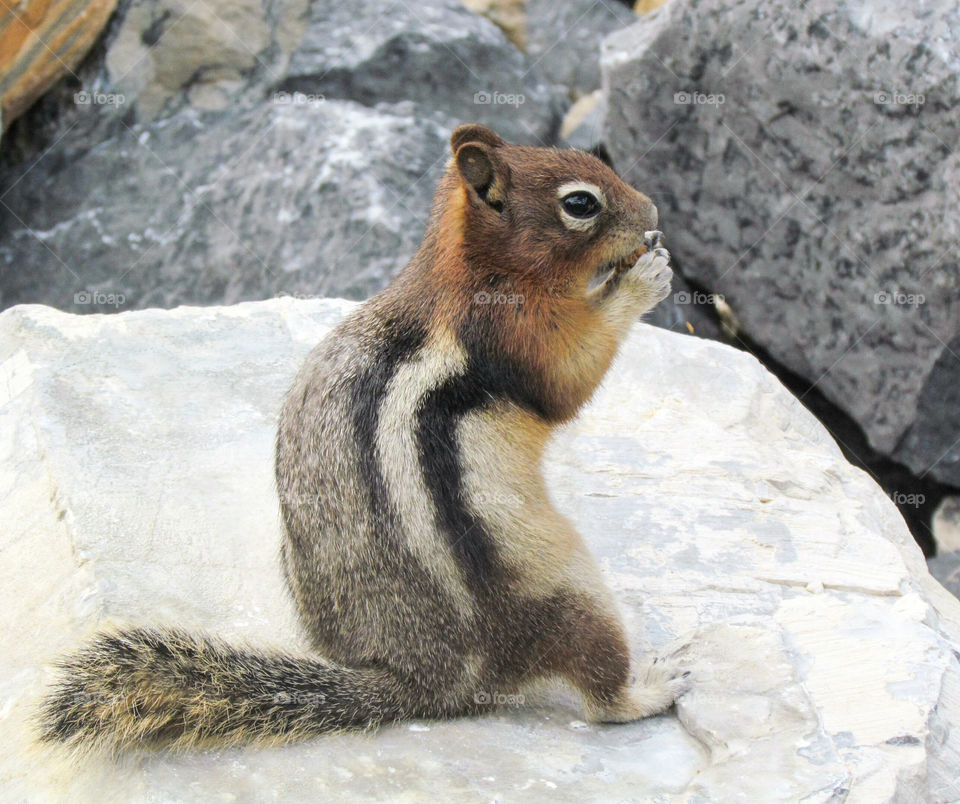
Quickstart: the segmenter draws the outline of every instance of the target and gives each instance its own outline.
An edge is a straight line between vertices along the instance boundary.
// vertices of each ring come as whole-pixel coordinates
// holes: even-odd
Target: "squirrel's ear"
[[[455,129],[450,138],[451,150],[455,154],[464,143],[471,142],[478,142],[496,148],[507,144],[494,130],[479,124],[465,124]]]
[[[492,151],[490,146],[481,142],[472,141],[462,144],[456,151],[455,158],[458,170],[463,181],[471,195],[491,207],[498,212],[502,212],[509,176],[508,168]]]

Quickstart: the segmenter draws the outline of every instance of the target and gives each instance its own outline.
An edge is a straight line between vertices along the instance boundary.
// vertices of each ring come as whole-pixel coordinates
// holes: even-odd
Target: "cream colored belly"
[[[560,589],[594,588],[599,573],[581,538],[567,518],[557,512],[549,499],[541,471],[542,449],[549,435],[549,427],[515,405],[504,403],[492,408],[471,412],[463,418],[458,427],[464,491],[473,513],[482,519],[496,547],[498,556],[520,580],[516,591],[536,597],[548,596]]]

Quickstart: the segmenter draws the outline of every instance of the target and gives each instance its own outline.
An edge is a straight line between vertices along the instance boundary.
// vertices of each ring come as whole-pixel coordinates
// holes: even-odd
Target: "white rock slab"
[[[616,592],[637,652],[693,636],[694,689],[666,716],[622,726],[587,726],[573,694],[548,688],[481,719],[399,724],[373,734],[335,736],[296,746],[90,761],[78,768],[32,742],[30,721],[57,653],[74,648],[102,622],[173,623],[263,645],[303,647],[278,569],[279,515],[272,475],[274,425],[283,394],[305,353],[351,307],[347,302],[281,299],[222,308],[184,308],[77,317],[39,306],[16,307],[0,315],[0,743],[0,799],[29,802],[388,801],[750,801],[943,802],[960,799],[960,603],[934,582],[894,505],[866,475],[848,465],[822,426],[753,358],[723,345],[638,325],[595,401],[553,443],[547,461],[548,481],[559,506],[578,522]]]

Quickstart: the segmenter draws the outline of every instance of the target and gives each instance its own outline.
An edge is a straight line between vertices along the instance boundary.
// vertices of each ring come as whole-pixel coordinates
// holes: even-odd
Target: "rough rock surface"
[[[15,165],[5,157],[0,172],[0,306],[36,301],[79,312],[121,308],[236,302],[279,294],[365,296],[382,288],[420,242],[435,183],[449,155],[448,134],[459,122],[481,120],[517,142],[555,142],[566,101],[563,90],[544,81],[535,67],[494,24],[452,0],[373,0],[348,4],[327,0],[229,0],[216,4],[183,0],[135,0],[123,5],[77,86],[61,86],[35,115],[45,146]],[[102,305],[73,301],[86,290],[108,300]]]
[[[127,128],[70,165],[43,159],[2,201],[14,214],[0,220],[0,286],[4,305],[40,298],[59,308],[85,312],[259,299],[280,294],[366,296],[382,288],[412,255],[422,238],[434,188],[449,155],[448,139],[455,122],[437,115],[426,116],[409,104],[373,109],[349,102],[301,103],[292,95],[287,102],[259,105],[224,116],[187,110],[157,124]]]
[[[371,104],[412,100],[459,118],[497,125],[513,138],[529,142],[554,140],[564,105],[562,89],[551,85],[493,22],[470,11],[454,0],[365,0],[349,3],[326,0],[225,0],[215,6],[184,0],[133,0],[106,49],[100,83],[123,96],[141,123],[185,108],[225,110],[281,89]],[[523,97],[519,103],[497,102],[498,94]],[[477,92],[491,94],[491,103],[474,103]]]
[[[62,76],[72,71],[92,47],[116,5],[116,0],[72,0],[66,3],[55,3],[50,0],[27,0],[26,2],[4,3],[0,13],[0,132],[4,129]]]
[[[606,39],[602,61],[608,113],[603,138],[615,161],[633,183],[650,186],[661,202],[662,224],[687,276],[725,297],[748,334],[782,364],[813,383],[860,424],[874,447],[918,472],[960,485],[960,403],[960,264],[957,257],[960,221],[952,212],[958,202],[960,127],[954,110],[960,101],[955,33],[960,27],[956,3],[939,0],[919,6],[844,0],[733,2],[726,0],[676,0]]]
[[[35,305],[6,311],[0,318],[0,516],[2,541],[0,711],[5,749],[0,755],[0,782],[6,799],[33,802],[279,800],[292,802],[451,799],[462,801],[748,801],[945,802],[960,798],[956,772],[960,752],[960,603],[934,582],[894,506],[866,475],[848,466],[823,428],[750,356],[712,342],[638,325],[595,401],[553,444],[546,462],[548,483],[559,506],[578,523],[617,597],[636,651],[692,638],[693,691],[668,715],[624,726],[586,726],[578,702],[566,691],[531,692],[524,706],[458,722],[401,724],[370,735],[337,736],[286,748],[143,757],[117,765],[97,759],[73,769],[55,754],[30,748],[26,719],[37,702],[54,656],[79,644],[103,620],[178,624],[260,644],[302,646],[276,564],[279,520],[271,467],[275,421],[283,394],[305,353],[349,307],[345,302],[283,299],[224,308],[182,308],[80,318]]]
[[[491,21],[466,9],[457,0],[420,0],[416,4],[397,0],[361,0],[347,4],[336,0],[310,3],[307,32],[294,52],[279,87],[286,90],[316,93],[365,102],[412,100],[429,109],[439,109],[461,121],[474,121],[494,125],[506,139],[534,144],[555,142],[565,103],[562,90],[541,78],[542,71],[517,49]]]
[[[951,593],[960,598],[960,551],[953,551],[928,559],[928,567],[932,575]]]
[[[527,51],[536,66],[549,81],[566,86],[574,96],[586,94],[600,87],[600,42],[605,35],[636,22],[636,16],[630,8],[617,0],[527,0]]]

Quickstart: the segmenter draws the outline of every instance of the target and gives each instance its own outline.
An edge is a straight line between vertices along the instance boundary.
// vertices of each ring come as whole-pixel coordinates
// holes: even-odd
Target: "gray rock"
[[[603,140],[626,178],[658,199],[664,228],[687,277],[724,296],[748,335],[780,363],[811,382],[859,423],[874,448],[942,481],[960,484],[957,402],[960,319],[960,270],[955,245],[960,236],[960,221],[954,213],[960,190],[957,59],[949,44],[960,24],[955,4],[939,0],[920,8],[818,0],[799,4],[778,0],[739,4],[724,0],[675,0],[606,40],[602,62],[608,112]]]
[[[638,654],[692,638],[688,655],[695,686],[673,713],[624,726],[586,725],[577,699],[566,690],[532,689],[522,705],[459,721],[402,724],[370,734],[333,736],[295,746],[142,757],[123,763],[97,758],[78,763],[31,745],[31,716],[49,678],[49,663],[105,622],[172,623],[262,645],[304,649],[278,568],[279,513],[272,473],[274,430],[283,395],[305,354],[350,306],[338,301],[280,299],[231,307],[141,311],[109,316],[73,316],[40,306],[14,308],[0,315],[0,599],[0,697],[4,701],[0,783],[6,800],[29,802],[383,801],[752,801],[945,802],[960,799],[960,603],[934,581],[895,507],[867,475],[849,466],[824,428],[751,356],[713,342],[637,325],[591,406],[556,438],[546,458],[547,482],[559,506],[580,528],[605,573]]]
[[[927,563],[931,575],[945,587],[952,594],[960,598],[960,551],[954,551],[928,559]]]
[[[128,128],[67,164],[56,158],[42,159],[2,200],[11,213],[0,221],[0,282],[2,305],[41,300],[61,308],[85,312],[113,312],[119,309],[240,301],[279,295],[342,295],[360,299],[378,290],[407,262],[422,238],[434,188],[449,153],[448,136],[456,123],[405,104],[376,110],[345,101],[305,102],[288,95],[285,101],[216,113],[186,109],[159,122]]]
[[[616,0],[527,0],[527,51],[534,64],[549,81],[566,86],[574,97],[588,93],[600,87],[600,45],[605,35],[636,22],[637,17],[627,5]]]
[[[555,143],[566,102],[562,89],[544,81],[540,69],[519,51],[491,21],[464,8],[457,0],[419,0],[416,4],[391,0],[360,0],[348,4],[338,0],[315,0],[310,4],[307,31],[292,56],[278,89],[367,102],[410,100],[444,112],[461,122],[477,121],[493,126],[508,140],[533,144]]]
[[[918,474],[930,473],[933,477],[960,487],[960,333],[949,342],[945,344],[924,381],[918,399],[914,422],[896,448],[894,457]],[[960,548],[960,536],[956,540]]]
[[[41,145],[23,147],[23,162],[0,166],[0,306],[37,301],[80,312],[158,305],[228,303],[280,294],[366,296],[380,290],[413,253],[423,233],[434,186],[449,155],[448,134],[460,122],[480,119],[515,141],[554,143],[565,103],[564,91],[547,83],[495,25],[451,0],[430,0],[416,4],[374,0],[348,4],[319,0],[225,0],[216,6],[170,0],[135,0],[123,5],[100,47],[80,72],[82,88],[58,87],[36,115]],[[12,134],[20,151],[31,115]]]
[[[390,0],[363,0],[351,3],[322,0],[223,0],[215,8],[205,3],[184,4],[181,0],[134,0],[119,12],[86,90],[117,94],[123,101],[86,111],[132,113],[140,123],[177,113],[180,109],[227,110],[238,104],[246,105],[278,90],[352,100],[368,105],[410,100],[422,104],[426,111],[441,111],[462,122],[478,121],[497,127],[509,140],[554,143],[566,101],[564,90],[543,80],[541,73],[496,25],[452,0],[420,0],[416,4]]]

